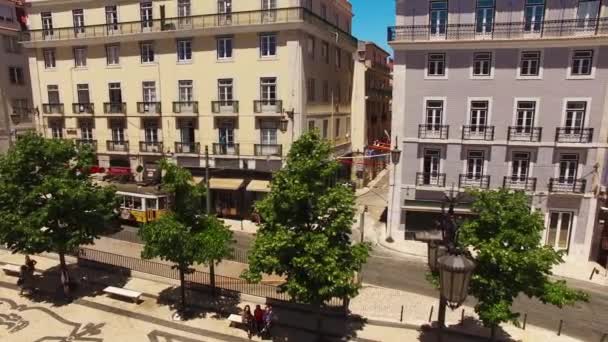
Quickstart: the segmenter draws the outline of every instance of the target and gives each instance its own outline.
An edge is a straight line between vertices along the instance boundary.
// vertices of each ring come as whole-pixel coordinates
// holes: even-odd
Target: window
[[[109,100],[111,104],[122,104],[123,100],[122,99],[121,84],[119,83],[109,83]]]
[[[271,102],[268,104],[272,104],[275,101],[277,97],[276,90],[276,78],[272,77],[268,77],[266,78],[261,78],[260,84],[261,92],[261,100],[265,101],[266,102]]]
[[[335,120],[334,135],[334,139],[336,139],[340,137],[340,128],[341,120],[340,118],[336,118]]]
[[[177,43],[177,55],[178,62],[184,62],[191,61],[192,59],[192,40],[188,39],[184,40],[178,40]]]
[[[521,53],[520,72],[520,76],[532,76],[532,77],[536,76],[540,76],[540,65],[541,51],[525,51]]]
[[[217,39],[217,58],[220,59],[228,59],[232,58],[233,54],[233,38],[231,37],[222,37]]]
[[[578,164],[578,154],[560,154],[559,171],[559,177],[558,181],[562,184],[574,184],[577,178]]]
[[[191,0],[178,0],[177,9],[178,22],[180,26],[185,26],[190,24],[191,22],[190,15],[191,17]]]
[[[315,39],[313,36],[309,35],[307,39],[307,52],[310,57],[314,59],[315,55]]]
[[[526,152],[514,152],[512,161],[511,166],[511,182],[526,182],[528,178],[529,169],[530,163],[530,154]]]
[[[327,6],[324,4],[322,4],[321,7],[321,17],[326,20],[327,18]]]
[[[484,172],[484,151],[468,151],[467,161],[466,178],[471,179],[478,180],[483,176]]]
[[[446,0],[434,0],[430,2],[430,17],[429,15],[430,23],[430,33],[433,35],[445,35],[448,19],[448,4]]]
[[[9,67],[8,70],[10,83],[16,85],[21,85],[25,84],[24,77],[23,69],[20,67]]]
[[[265,34],[260,36],[260,56],[263,57],[269,57],[276,56],[276,35],[274,34]]]
[[[443,111],[443,101],[439,100],[428,100],[426,103],[426,122],[427,128],[426,126],[427,131],[437,131],[441,130]]]
[[[545,7],[545,0],[526,0],[525,4],[524,21],[524,28],[525,32],[540,32],[542,27],[544,17]]]
[[[61,103],[60,98],[58,85],[47,85],[47,96],[48,104],[59,104]]]
[[[336,68],[341,68],[342,61],[342,56],[340,48],[336,47],[335,50],[335,64]]]
[[[93,129],[93,121],[91,120],[85,120],[81,119],[79,120],[79,124],[81,135],[81,139],[84,141],[92,141],[94,140]]]
[[[179,101],[182,102],[192,102],[193,100],[193,81],[191,80],[179,80],[178,83]]]
[[[43,34],[44,37],[49,37],[53,35],[53,27],[52,14],[49,12],[42,12],[41,15]]]
[[[323,83],[323,101],[326,103],[330,102],[329,85],[329,84],[328,80],[324,80]]]
[[[143,95],[142,98],[143,102],[148,103],[152,103],[156,102],[156,86],[154,81],[144,81],[146,82],[142,82],[142,91]]]
[[[322,45],[321,56],[324,60],[326,64],[329,64],[329,44],[326,42],[322,42]]]
[[[261,8],[263,12],[262,15],[262,22],[271,22],[276,21],[276,12],[272,10],[276,9],[276,0],[262,0],[261,4]]]
[[[481,133],[485,132],[488,118],[488,111],[489,105],[488,101],[472,101],[470,105],[470,133]]]
[[[491,34],[493,30],[495,10],[495,0],[476,0],[476,32],[479,34]]]
[[[573,224],[574,212],[550,211],[549,214],[549,225],[546,234],[546,246],[550,246],[557,250],[568,250],[571,232]]]
[[[75,9],[72,11],[73,19],[73,23],[74,31],[75,35],[85,33],[85,29],[84,14],[83,9]]]
[[[77,47],[73,49],[74,57],[75,67],[86,67],[87,63],[87,49],[84,47]]]
[[[483,76],[487,77],[491,76],[492,64],[492,53],[488,52],[480,52],[478,53],[474,53],[473,60],[473,76]]]
[[[567,134],[580,134],[581,130],[584,126],[586,113],[587,103],[583,101],[568,101],[566,107],[566,115],[564,125],[566,135]]]
[[[593,50],[575,50],[572,55],[571,74],[573,76],[587,76],[592,74],[593,60]]]
[[[262,145],[277,145],[277,122],[274,120],[263,120],[260,122],[261,142]]]
[[[230,146],[231,152],[234,151],[234,120],[221,120],[219,124],[219,143],[223,145],[229,145],[224,147],[223,154],[228,154],[228,146]]]
[[[316,100],[315,91],[315,82],[316,82],[314,78],[309,78],[307,82],[307,100],[311,102],[313,102]]]
[[[148,29],[152,27],[153,25],[153,11],[152,2],[141,2],[140,5],[140,11],[141,23],[142,29]]]
[[[322,133],[322,137],[325,139],[329,138],[328,137],[329,121],[328,119],[324,119],[323,122]]]
[[[158,134],[159,128],[158,121],[154,119],[150,120],[146,120],[142,123],[144,123],[144,138],[146,143],[158,143],[159,141]]]
[[[440,161],[440,150],[432,149],[424,149],[423,166],[422,184],[426,185],[439,185]]]
[[[233,79],[219,79],[218,82],[218,100],[222,102],[223,103],[225,103],[233,101]]]
[[[56,67],[55,49],[43,49],[43,52],[45,69],[51,69]]]
[[[515,127],[517,133],[531,133],[534,125],[536,105],[536,102],[532,101],[517,101],[516,125],[516,129]]]
[[[8,22],[14,22],[15,20],[14,7],[12,6],[0,5],[0,20]]]
[[[106,24],[107,28],[110,33],[114,31],[118,30],[118,15],[117,8],[114,4],[113,6],[105,6]]]
[[[427,64],[427,76],[445,76],[445,65],[446,55],[443,53],[435,53],[431,54],[428,54],[427,59],[428,59]]]
[[[308,125],[308,131],[310,132],[315,130],[315,121],[313,120],[309,120]]]
[[[21,115],[21,117],[25,117],[29,116],[29,107],[30,109],[29,100],[27,99],[12,99],[11,104],[13,111],[13,113]]]
[[[120,144],[125,143],[125,137],[124,128],[125,124],[124,120],[111,120],[110,124],[111,128],[111,132],[112,140],[114,143],[118,143]]]
[[[154,47],[152,42],[141,42],[140,45],[141,63],[152,63],[156,60],[155,59]]]
[[[597,18],[599,17],[601,5],[601,0],[578,0],[577,21],[577,25],[580,30],[585,31],[594,31],[597,25]]]
[[[87,84],[77,84],[77,100],[79,104],[89,104],[90,102],[89,85]]]
[[[21,51],[21,47],[18,41],[18,38],[14,36],[7,35],[3,35],[2,38],[3,38],[4,50],[8,53],[20,53]]]
[[[120,51],[119,45],[115,44],[111,45],[106,45],[106,53],[107,65],[119,65]]]
[[[53,139],[62,139],[63,137],[63,122],[60,120],[53,120],[49,122],[50,129],[51,131],[51,135]]]

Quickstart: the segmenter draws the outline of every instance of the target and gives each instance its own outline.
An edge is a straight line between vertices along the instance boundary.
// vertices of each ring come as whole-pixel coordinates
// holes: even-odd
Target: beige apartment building
[[[144,1],[58,0],[36,0],[29,2],[29,31],[22,43],[28,51],[35,104],[41,112],[36,128],[47,137],[69,139],[97,148],[99,167],[129,167],[139,180],[155,169],[157,160],[165,155],[202,176],[205,165],[204,150],[208,147],[212,177],[210,181],[216,210],[222,217],[247,217],[253,202],[267,191],[272,172],[280,168],[293,140],[308,129],[318,129],[323,136],[334,143],[336,156],[350,153],[350,102],[353,68],[352,54],[357,50],[357,40],[351,36],[352,8],[348,0],[231,0],[209,1],[177,0]]]
[[[0,0],[0,59],[2,66],[0,81],[0,153],[5,152],[18,134],[33,128],[33,117],[34,113],[31,101],[31,90],[29,77],[27,56],[23,51],[19,43],[19,35],[24,26],[22,22],[24,11],[21,1],[11,0]]]

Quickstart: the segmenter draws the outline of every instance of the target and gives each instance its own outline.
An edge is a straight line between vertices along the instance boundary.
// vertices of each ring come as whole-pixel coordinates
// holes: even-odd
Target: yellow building
[[[251,202],[267,189],[264,182],[279,168],[293,140],[308,129],[317,128],[323,136],[335,142],[336,154],[350,153],[350,102],[353,68],[352,54],[356,51],[357,41],[351,34],[352,7],[348,0],[224,0],[214,1],[170,0],[109,2],[98,0],[34,0],[29,2],[29,30],[22,44],[28,49],[34,102],[42,111],[36,126],[47,137],[74,139],[97,147],[99,166],[128,166],[138,178],[143,178],[163,154],[198,174],[205,165],[204,150],[209,149],[215,207],[220,215],[247,217]]]

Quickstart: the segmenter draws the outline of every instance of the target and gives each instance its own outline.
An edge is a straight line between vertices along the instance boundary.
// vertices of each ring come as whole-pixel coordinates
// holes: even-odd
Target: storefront
[[[212,199],[212,203],[214,203],[214,209],[218,217],[227,218],[243,218],[243,213],[242,209],[243,203],[243,197],[244,195],[242,190],[244,183],[244,179],[222,178],[213,177],[210,178],[209,187],[211,191]]]

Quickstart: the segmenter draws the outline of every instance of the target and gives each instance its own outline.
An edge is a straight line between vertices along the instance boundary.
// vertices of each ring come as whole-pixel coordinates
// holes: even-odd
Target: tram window
[[[133,200],[133,209],[138,210],[142,210],[142,199],[137,197],[134,197]]]
[[[157,199],[146,199],[146,210],[157,210]]]
[[[165,197],[160,197],[159,199],[158,197],[159,204],[158,209],[162,210],[167,209],[167,198]]]
[[[134,201],[133,197],[129,196],[125,196],[125,207],[130,209],[134,208]]]
[[[126,200],[124,195],[123,195],[121,196],[120,197],[120,204],[121,208],[126,208]]]

